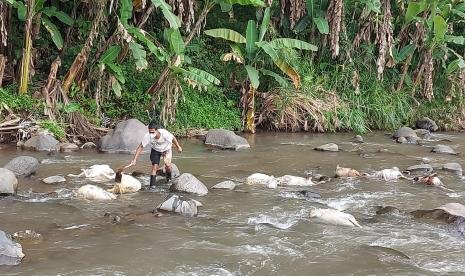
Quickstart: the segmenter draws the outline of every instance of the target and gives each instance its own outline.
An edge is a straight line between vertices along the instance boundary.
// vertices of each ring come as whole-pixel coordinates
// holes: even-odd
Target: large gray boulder
[[[171,187],[170,188],[171,191],[176,191],[196,194],[201,195],[205,195],[209,192],[208,191],[207,187],[193,175],[189,173],[183,173],[178,177],[174,179],[173,178],[173,183]]]
[[[457,154],[450,146],[444,145],[439,144],[435,146],[434,146],[432,150],[431,151],[435,153],[444,154],[458,155]]]
[[[437,131],[439,129],[435,121],[427,117],[423,117],[416,122],[416,128],[420,129],[424,129],[433,132]]]
[[[337,144],[333,143],[327,143],[329,144],[325,144],[315,148],[313,149],[319,151],[324,151],[335,152],[339,151],[339,148]]]
[[[0,265],[18,265],[24,257],[25,255],[23,254],[21,245],[13,241],[9,235],[8,235],[4,232],[0,230]]]
[[[462,167],[459,163],[453,162],[449,163],[447,163],[443,165],[442,169],[446,171],[452,172],[459,176],[462,176]]]
[[[238,150],[246,148],[250,148],[250,146],[246,139],[240,136],[236,135],[233,131],[221,129],[210,129],[205,136],[205,144],[217,147],[224,149],[229,149]]]
[[[112,153],[124,153],[133,154],[138,146],[141,142],[145,134],[149,133],[148,132],[147,126],[142,123],[136,119],[128,119],[130,120],[123,121],[117,124],[116,128],[101,138],[98,144],[98,148],[101,152]]]
[[[193,217],[193,216],[197,216],[198,212],[196,201],[185,197],[173,194],[169,194],[159,206],[157,206],[157,209],[166,211],[171,212],[179,213],[183,215]]]
[[[20,156],[13,159],[3,167],[11,171],[18,177],[25,177],[29,176],[33,174],[37,171],[39,163],[37,159],[33,157],[27,156]]]
[[[17,190],[18,185],[18,181],[15,175],[12,171],[9,170],[4,168],[0,168],[0,194],[15,194]]]
[[[393,134],[393,138],[397,138],[395,139],[402,137],[406,137],[404,138],[411,137],[418,138],[417,134],[412,128],[408,127],[401,127]]]
[[[57,140],[52,136],[48,134],[40,134],[36,136],[34,136],[25,142],[23,146],[24,149],[36,151],[59,151],[60,147],[60,144],[58,140]]]

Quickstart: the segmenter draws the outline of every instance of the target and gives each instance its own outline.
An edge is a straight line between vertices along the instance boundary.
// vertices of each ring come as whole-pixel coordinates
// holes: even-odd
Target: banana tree
[[[460,24],[465,18],[465,3],[459,1],[449,0],[424,0],[420,1],[409,1],[404,19],[407,26],[414,26],[415,31],[413,47],[411,47],[410,53],[406,59],[402,76],[400,81],[399,88],[402,87],[404,80],[407,76],[407,71],[415,54],[418,56],[418,68],[413,85],[414,91],[416,86],[421,83],[423,94],[430,101],[433,97],[433,74],[436,69],[441,68],[445,70],[446,74],[450,75],[459,70],[465,68],[465,63],[461,54],[456,52],[457,47],[463,47],[465,44],[465,38],[463,35],[463,28],[460,30]]]
[[[247,76],[246,84],[248,83],[246,100],[247,104],[243,106],[246,111],[246,128],[250,133],[255,133],[254,106],[255,93],[259,87],[260,83],[260,75],[266,75],[272,77],[282,86],[287,84],[286,79],[280,75],[272,71],[266,69],[263,65],[266,61],[271,60],[277,68],[291,79],[295,88],[299,89],[301,85],[300,76],[296,70],[283,57],[283,51],[286,49],[292,49],[316,51],[317,47],[309,43],[300,40],[287,38],[278,38],[267,42],[264,38],[269,27],[270,19],[270,8],[266,8],[264,14],[261,24],[258,27],[254,20],[248,20],[245,38],[242,34],[230,29],[216,29],[206,30],[204,33],[209,36],[226,40],[232,42],[231,47],[232,52],[226,53],[222,56],[223,61],[233,61],[241,65]]]
[[[44,6],[46,1],[47,0],[26,0],[22,1],[16,0],[4,0],[10,5],[17,9],[17,15],[19,20],[25,23],[25,31],[24,44],[20,74],[19,78],[20,80],[19,93],[26,93],[28,88],[29,71],[31,56],[31,52],[34,38],[38,33],[40,25],[43,25],[49,34],[51,39],[56,47],[60,50],[63,48],[63,39],[58,27],[53,21],[56,19],[67,25],[73,25],[73,19],[68,15],[62,11],[60,11],[54,6]],[[33,34],[33,20],[36,21],[37,27],[35,31],[36,34]]]

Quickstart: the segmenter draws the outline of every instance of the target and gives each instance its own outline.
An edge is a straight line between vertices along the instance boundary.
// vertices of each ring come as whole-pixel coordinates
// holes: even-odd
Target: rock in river
[[[195,201],[191,199],[173,194],[169,194],[164,200],[164,202],[160,204],[157,208],[158,210],[162,210],[172,212],[179,213],[186,216],[196,216],[198,212],[197,205]]]
[[[236,185],[233,181],[227,180],[228,181],[224,181],[217,184],[212,187],[214,189],[221,189],[234,190],[236,186]]]
[[[361,135],[357,135],[353,137],[352,140],[354,143],[364,143],[364,140],[362,136]]]
[[[24,257],[25,255],[23,254],[21,245],[13,241],[9,235],[8,235],[4,232],[0,230],[0,265],[18,265]]]
[[[14,173],[9,170],[4,168],[0,168],[0,194],[15,194],[17,190],[18,185],[18,181]]]
[[[208,191],[207,187],[193,175],[189,173],[183,173],[178,177],[173,179],[173,183],[171,187],[170,188],[171,191],[177,191],[197,194],[200,195],[205,195],[209,192]]]
[[[452,163],[448,163],[444,164],[442,168],[443,170],[452,172],[459,176],[462,176],[462,168],[460,164],[455,162],[450,162]]]
[[[46,184],[57,184],[61,183],[66,182],[66,178],[62,176],[52,176],[42,179],[42,183],[43,182]]]
[[[63,152],[73,152],[79,150],[79,148],[76,144],[70,143],[61,143],[60,146],[60,151]]]
[[[59,149],[59,141],[58,141],[52,136],[48,134],[40,134],[38,135],[33,137],[26,141],[23,147],[26,149],[30,150],[39,151],[58,151]]]
[[[435,121],[427,117],[423,117],[416,122],[416,128],[423,129],[433,132],[437,131],[439,129]]]
[[[31,175],[35,173],[38,168],[39,163],[37,159],[33,157],[27,156],[20,156],[13,159],[3,167],[11,171],[18,177],[26,177]]]
[[[431,151],[436,153],[445,154],[457,155],[457,153],[450,147],[446,145],[439,144],[435,146],[434,146],[432,150]]]
[[[417,134],[412,128],[406,127],[401,127],[393,134],[393,138],[399,143],[405,144],[406,143],[413,144],[417,144],[420,139]]]
[[[421,164],[417,165],[409,166],[406,170],[406,171],[413,172],[426,173],[424,172],[429,173],[433,172],[433,167],[431,165],[427,164]]]
[[[338,145],[334,143],[327,143],[329,144],[325,144],[315,148],[313,149],[319,151],[324,151],[335,152],[339,151]]]
[[[205,144],[217,147],[224,149],[229,149],[238,150],[246,148],[250,148],[250,146],[246,139],[242,137],[237,135],[232,131],[221,129],[212,129],[208,131],[205,137]]]
[[[97,145],[95,143],[91,142],[87,142],[85,143],[81,146],[81,150],[91,150],[97,148]]]
[[[108,153],[127,153],[132,154],[141,142],[144,136],[148,131],[147,126],[142,123],[136,119],[128,119],[130,120],[123,121],[118,124],[115,129],[111,131],[100,139],[98,147],[100,151]]]
[[[450,223],[454,222],[458,217],[465,218],[465,206],[459,203],[448,203],[433,209],[425,210],[417,210],[410,213],[417,218],[427,218],[432,219],[443,222]]]

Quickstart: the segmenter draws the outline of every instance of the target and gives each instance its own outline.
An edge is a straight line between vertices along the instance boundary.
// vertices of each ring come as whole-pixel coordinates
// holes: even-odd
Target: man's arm
[[[128,167],[132,166],[136,164],[137,160],[143,149],[143,147],[142,143],[140,143],[136,150],[134,157],[132,161],[127,167]]]
[[[173,138],[172,142],[177,148],[179,152],[182,152],[182,148],[177,140],[175,136],[173,136]]]

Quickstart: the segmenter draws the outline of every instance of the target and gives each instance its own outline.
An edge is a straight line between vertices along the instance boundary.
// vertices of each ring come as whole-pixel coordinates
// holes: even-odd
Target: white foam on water
[[[452,193],[446,193],[447,196],[451,198],[458,198],[465,197],[465,192],[454,192]]]
[[[91,224],[82,224],[80,225],[74,225],[67,227],[63,228],[63,230],[70,230],[83,228],[88,226]]]
[[[281,219],[273,217],[266,215],[260,215],[257,217],[251,217],[249,218],[247,223],[252,225],[256,225],[256,226],[264,224],[269,225],[276,228],[286,230],[284,229],[288,229],[293,226],[298,222],[298,218],[287,218]]]
[[[199,266],[182,265],[175,268],[174,267],[174,271],[166,272],[160,274],[160,275],[167,276],[172,276],[170,275],[176,276],[180,275],[195,276],[208,276],[212,275],[219,276],[232,276],[236,274],[232,272],[231,272],[224,268],[220,267],[217,266],[219,265]]]

